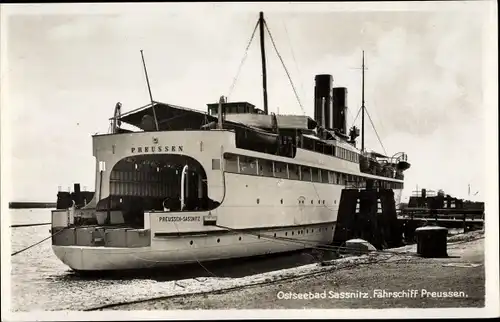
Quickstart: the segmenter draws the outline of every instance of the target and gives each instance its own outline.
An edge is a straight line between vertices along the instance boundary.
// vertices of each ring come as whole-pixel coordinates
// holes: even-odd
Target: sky
[[[260,11],[264,11],[272,37],[293,81],[303,107],[299,105],[268,35],[266,41],[269,110],[276,113],[313,115],[314,74],[333,74],[334,86],[348,87],[348,127],[352,125],[361,103],[361,56],[364,49],[366,62],[365,91],[366,107],[384,147],[380,144],[367,116],[365,128],[367,148],[392,155],[401,151],[406,152],[412,167],[406,171],[404,196],[409,196],[416,188],[439,189],[457,197],[475,200],[484,200],[489,175],[483,164],[489,148],[485,125],[496,107],[488,104],[485,95],[485,73],[491,67],[484,58],[490,41],[486,33],[488,7],[477,3],[450,4],[431,10],[427,7],[378,6],[376,10],[349,5],[341,11],[338,5],[272,5],[262,4],[236,7],[229,4],[188,4],[48,5],[20,5],[3,10],[2,25],[4,39],[2,81],[2,155],[9,158],[8,169],[3,168],[12,178],[8,185],[10,201],[56,201],[57,189],[67,190],[75,181],[93,191],[95,163],[92,154],[91,135],[108,131],[115,104],[120,100],[123,112],[148,104],[149,98],[140,53],[144,52],[154,100],[206,111],[206,103],[215,103],[221,95],[229,96],[229,100],[248,101],[262,109],[261,71],[258,32],[250,47],[233,91],[229,93]],[[359,128],[361,116],[355,122]]]

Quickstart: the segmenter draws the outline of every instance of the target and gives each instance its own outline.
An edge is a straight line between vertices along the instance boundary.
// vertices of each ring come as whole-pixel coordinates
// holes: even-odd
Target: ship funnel
[[[331,129],[333,124],[331,111],[332,109],[332,91],[333,79],[332,75],[324,74],[320,75],[315,75],[315,107],[314,118],[318,125],[323,127],[327,129]]]
[[[332,98],[333,98],[331,115],[333,115],[333,119],[331,128],[340,132],[347,135],[346,119],[347,107],[347,88],[343,87],[337,87],[332,89]]]

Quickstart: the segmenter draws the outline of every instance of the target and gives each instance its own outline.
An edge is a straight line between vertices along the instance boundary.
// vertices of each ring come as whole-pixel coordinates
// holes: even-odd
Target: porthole
[[[307,228],[306,233],[308,233],[308,229]]]
[[[336,200],[334,200],[334,204],[336,204]]]
[[[311,204],[313,204],[313,200],[311,200]]]
[[[276,233],[274,233],[274,237],[276,237]]]
[[[314,231],[314,229],[312,229],[311,232],[312,234]]]
[[[260,202],[260,199],[259,198],[256,200],[257,204],[261,203]]]
[[[283,199],[281,199],[281,204],[283,204]]]
[[[217,239],[217,243],[221,242],[220,241],[220,239]]]
[[[321,202],[322,201],[318,200],[318,204],[321,204]]]
[[[325,200],[323,200],[322,204],[323,202],[323,206],[325,204]]]
[[[241,235],[239,238],[239,241],[243,240],[242,239]]]
[[[287,232],[285,232],[285,236],[287,236]]]
[[[294,231],[292,231],[292,237],[294,235]]]
[[[191,245],[193,245],[193,241],[191,239],[190,244]]]
[[[258,239],[260,239],[261,235],[260,237],[260,233],[258,236]]]

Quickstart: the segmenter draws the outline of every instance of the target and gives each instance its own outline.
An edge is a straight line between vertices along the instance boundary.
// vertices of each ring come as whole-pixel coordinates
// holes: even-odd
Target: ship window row
[[[353,162],[359,163],[359,154],[348,150],[341,147],[335,146],[321,142],[320,142],[304,137],[301,148],[323,154],[337,157],[346,160]]]
[[[224,153],[224,171],[227,172],[278,178],[339,185],[350,186],[363,189],[366,185],[366,180],[364,177],[313,167],[263,159],[233,154],[234,153]],[[381,180],[375,185],[381,188],[398,189],[402,189],[404,184],[388,181]]]
[[[359,163],[359,154],[356,153],[340,147],[337,147],[336,150],[336,157],[347,160],[353,162]]]

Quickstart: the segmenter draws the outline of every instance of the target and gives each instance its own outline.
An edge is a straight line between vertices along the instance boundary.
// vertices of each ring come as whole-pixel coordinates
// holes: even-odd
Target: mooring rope
[[[261,234],[240,231],[229,227],[218,225],[214,225],[217,227],[236,233],[244,234],[253,236],[259,238],[264,238],[272,240],[280,240],[284,242],[304,244],[314,244],[315,246],[306,247],[312,249],[330,251],[348,250],[353,251],[359,251],[348,246],[336,246],[319,243],[312,241],[299,238],[282,237],[265,235]],[[388,249],[381,250],[358,250],[362,252],[366,254],[370,253],[375,254],[379,254],[408,255],[416,257],[421,257],[417,254],[416,254],[409,250],[405,251],[396,251]],[[466,239],[463,241],[454,242],[452,240],[449,244],[456,245],[485,238],[481,236],[476,238]],[[402,247],[411,245],[410,244],[404,245]]]
[[[38,226],[45,225],[49,225],[52,223],[48,222],[50,223],[43,223],[27,224],[21,224],[11,225],[10,228],[16,228],[27,227]]]
[[[38,242],[31,245],[22,249],[11,254],[11,256],[14,256],[23,252],[35,246],[40,244],[45,241],[49,239],[63,231],[65,229],[61,229],[55,233],[43,239]]]

